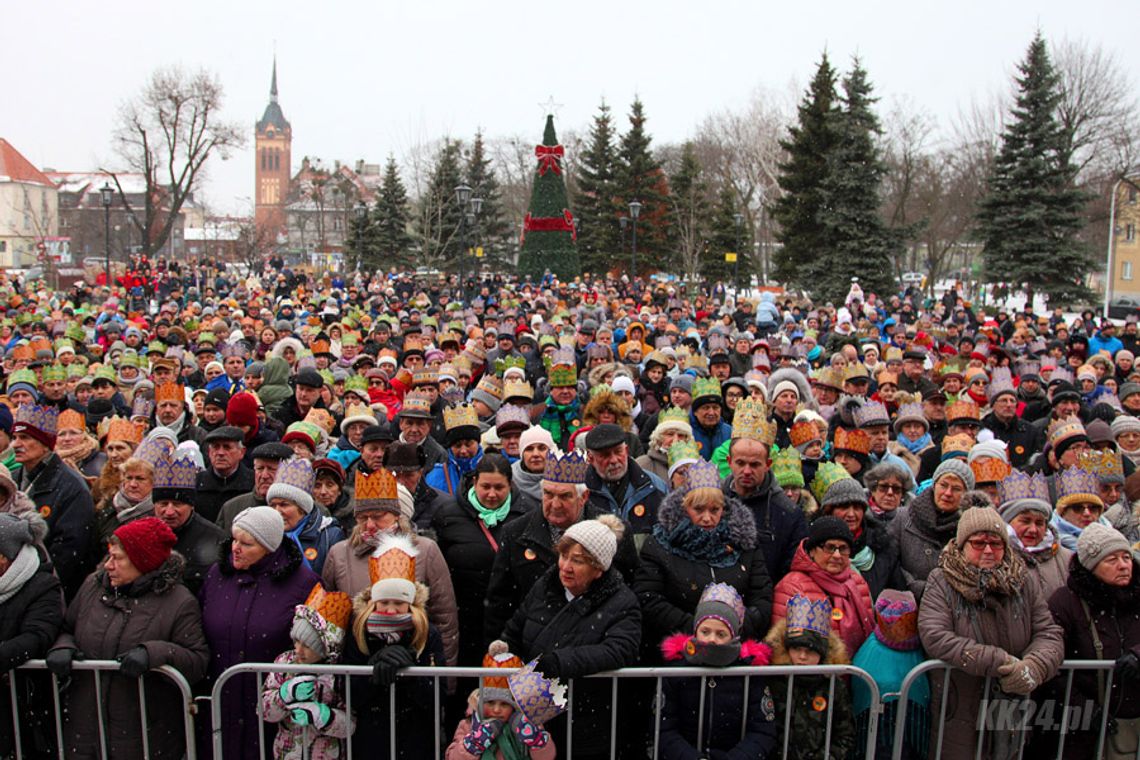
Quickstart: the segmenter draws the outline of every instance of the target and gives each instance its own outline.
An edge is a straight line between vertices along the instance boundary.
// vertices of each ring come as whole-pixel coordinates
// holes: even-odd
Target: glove
[[[560,675],[560,668],[557,656],[555,652],[543,653],[538,659],[535,668],[535,669],[548,679],[557,679]]]
[[[1140,658],[1135,654],[1131,652],[1126,652],[1116,660],[1115,666],[1118,676],[1128,680],[1135,680],[1140,674]]]
[[[280,698],[286,704],[311,701],[315,692],[316,682],[314,676],[298,676],[286,680],[279,689]]]
[[[999,685],[1001,690],[1009,694],[1025,696],[1032,692],[1038,684],[1028,661],[1014,658],[1011,659],[998,668],[999,677]]]
[[[332,719],[332,712],[327,705],[317,702],[301,702],[293,704],[290,714],[293,724],[303,726],[311,725],[319,730],[328,726]]]
[[[473,720],[471,731],[463,739],[464,748],[470,753],[476,756],[481,756],[491,745],[502,730],[503,722],[499,720],[494,720],[483,722]]]
[[[375,685],[386,687],[390,685],[395,681],[398,671],[402,668],[411,666],[415,664],[415,660],[411,651],[408,647],[401,645],[391,645],[386,647],[371,658],[369,662],[373,667],[373,674],[370,681]]]
[[[122,654],[117,658],[120,664],[120,673],[128,677],[135,678],[139,678],[150,669],[150,665],[148,652],[145,646],[139,645],[128,650]]]
[[[531,749],[539,749],[546,746],[548,739],[548,733],[525,717],[517,708],[510,718],[510,725],[522,744]]]
[[[71,676],[73,660],[82,660],[84,655],[74,648],[63,648],[50,651],[45,657],[47,668],[60,679],[65,679]]]

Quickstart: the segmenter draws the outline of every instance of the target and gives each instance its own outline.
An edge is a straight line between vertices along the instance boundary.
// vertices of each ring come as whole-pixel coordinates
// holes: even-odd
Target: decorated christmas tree
[[[561,278],[571,278],[581,273],[576,248],[576,232],[562,172],[564,149],[557,141],[552,114],[548,114],[542,143],[535,148],[537,164],[529,209],[524,221],[520,256],[518,266],[520,274],[536,279],[541,278],[547,269]]]

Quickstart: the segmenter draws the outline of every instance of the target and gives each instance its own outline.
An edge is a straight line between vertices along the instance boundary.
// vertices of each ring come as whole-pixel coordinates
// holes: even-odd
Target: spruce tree
[[[375,231],[375,245],[370,251],[377,260],[368,262],[373,266],[396,265],[402,266],[412,263],[411,250],[412,240],[408,230],[409,219],[407,194],[394,157],[389,155],[372,215]]]
[[[481,209],[470,237],[472,247],[482,246],[486,257],[482,261],[499,269],[508,265],[511,240],[510,227],[502,206],[501,190],[492,165],[491,159],[487,156],[482,132],[478,131],[475,136],[466,167],[466,182],[472,190],[472,196],[482,199]],[[481,262],[469,262],[477,265]]]
[[[813,286],[807,268],[816,258],[826,255],[827,243],[824,227],[820,218],[824,203],[823,188],[831,169],[830,154],[837,140],[836,125],[839,110],[836,101],[836,74],[825,53],[798,109],[797,125],[789,127],[789,138],[780,142],[788,157],[779,167],[778,183],[783,193],[773,206],[772,217],[778,224],[776,238],[783,245],[773,255],[774,275],[779,281],[809,289]]]
[[[432,169],[427,190],[420,199],[417,230],[422,254],[427,264],[455,270],[461,263],[460,255],[462,250],[461,229],[461,212],[455,199],[455,188],[462,183],[460,162],[461,142],[446,138],[436,155]]]
[[[850,73],[843,81],[842,108],[835,118],[836,139],[828,156],[829,168],[821,187],[822,206],[818,213],[827,246],[806,267],[813,295],[832,301],[842,301],[850,287],[852,278],[858,277],[863,290],[885,296],[897,290],[893,276],[893,262],[901,243],[896,233],[887,228],[880,214],[881,201],[880,188],[887,169],[875,142],[882,130],[873,109],[872,87],[860,62],[856,57]]]
[[[583,271],[599,274],[605,273],[623,250],[615,183],[618,158],[614,142],[615,136],[610,109],[603,99],[593,120],[587,147],[577,158],[577,192],[574,199],[576,215],[580,222],[578,248]]]
[[[670,177],[671,201],[670,225],[674,233],[678,258],[672,268],[678,269],[689,279],[695,278],[701,270],[702,258],[706,245],[709,207],[708,200],[708,187],[692,141],[683,144],[679,165],[675,173]],[[668,263],[663,260],[660,265]]]
[[[630,130],[621,137],[616,181],[619,206],[628,215],[628,204],[635,199],[641,203],[640,215],[637,224],[638,272],[657,267],[669,258],[669,211],[668,204],[669,188],[664,172],[650,150],[652,138],[645,128],[646,120],[643,104],[636,98],[629,113]]]
[[[710,222],[708,251],[702,262],[702,273],[706,279],[727,282],[733,281],[735,275],[739,276],[739,282],[748,282],[752,270],[752,258],[747,254],[751,249],[751,234],[746,224],[736,225],[736,215],[742,211],[734,188],[726,182],[719,191]],[[735,252],[738,257],[736,264],[725,262],[725,252]]]
[[[1015,104],[988,180],[987,193],[980,202],[978,217],[987,280],[1012,284],[1014,288],[1024,286],[1031,300],[1035,291],[1043,291],[1049,300],[1070,301],[1088,296],[1084,280],[1092,264],[1077,237],[1082,225],[1081,212],[1089,197],[1070,183],[1074,172],[1064,152],[1064,135],[1055,113],[1061,97],[1060,81],[1050,59],[1045,41],[1039,32],[1031,43],[1024,61],[1020,63]]]
[[[542,143],[536,147],[537,162],[530,203],[523,227],[523,239],[518,266],[520,274],[538,281],[548,269],[561,279],[573,278],[580,273],[577,251],[575,245],[576,234],[573,215],[570,210],[563,174],[564,151],[557,139],[552,115],[548,114]]]

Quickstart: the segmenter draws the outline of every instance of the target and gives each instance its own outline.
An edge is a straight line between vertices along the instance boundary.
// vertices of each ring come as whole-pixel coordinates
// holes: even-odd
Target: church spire
[[[277,74],[276,61],[276,56],[274,53],[270,97],[272,102],[276,103],[278,99]]]

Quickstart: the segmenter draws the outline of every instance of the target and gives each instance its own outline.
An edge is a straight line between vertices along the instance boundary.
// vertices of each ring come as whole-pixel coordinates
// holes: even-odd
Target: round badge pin
[[[639,504],[634,507],[633,512],[635,516],[639,517],[643,517],[646,512],[645,506],[643,504]]]
[[[838,608],[834,608],[832,612],[832,619],[835,621],[841,621],[844,617],[844,611]]]
[[[316,548],[311,547],[305,550],[304,555],[307,560],[311,561],[315,560],[318,556],[318,552]]]
[[[812,702],[812,707],[815,712],[820,712],[824,711],[827,707],[828,702],[826,698],[822,696],[816,696]]]
[[[532,561],[536,559],[536,554],[533,549],[528,548],[524,551],[524,555],[525,559]]]

